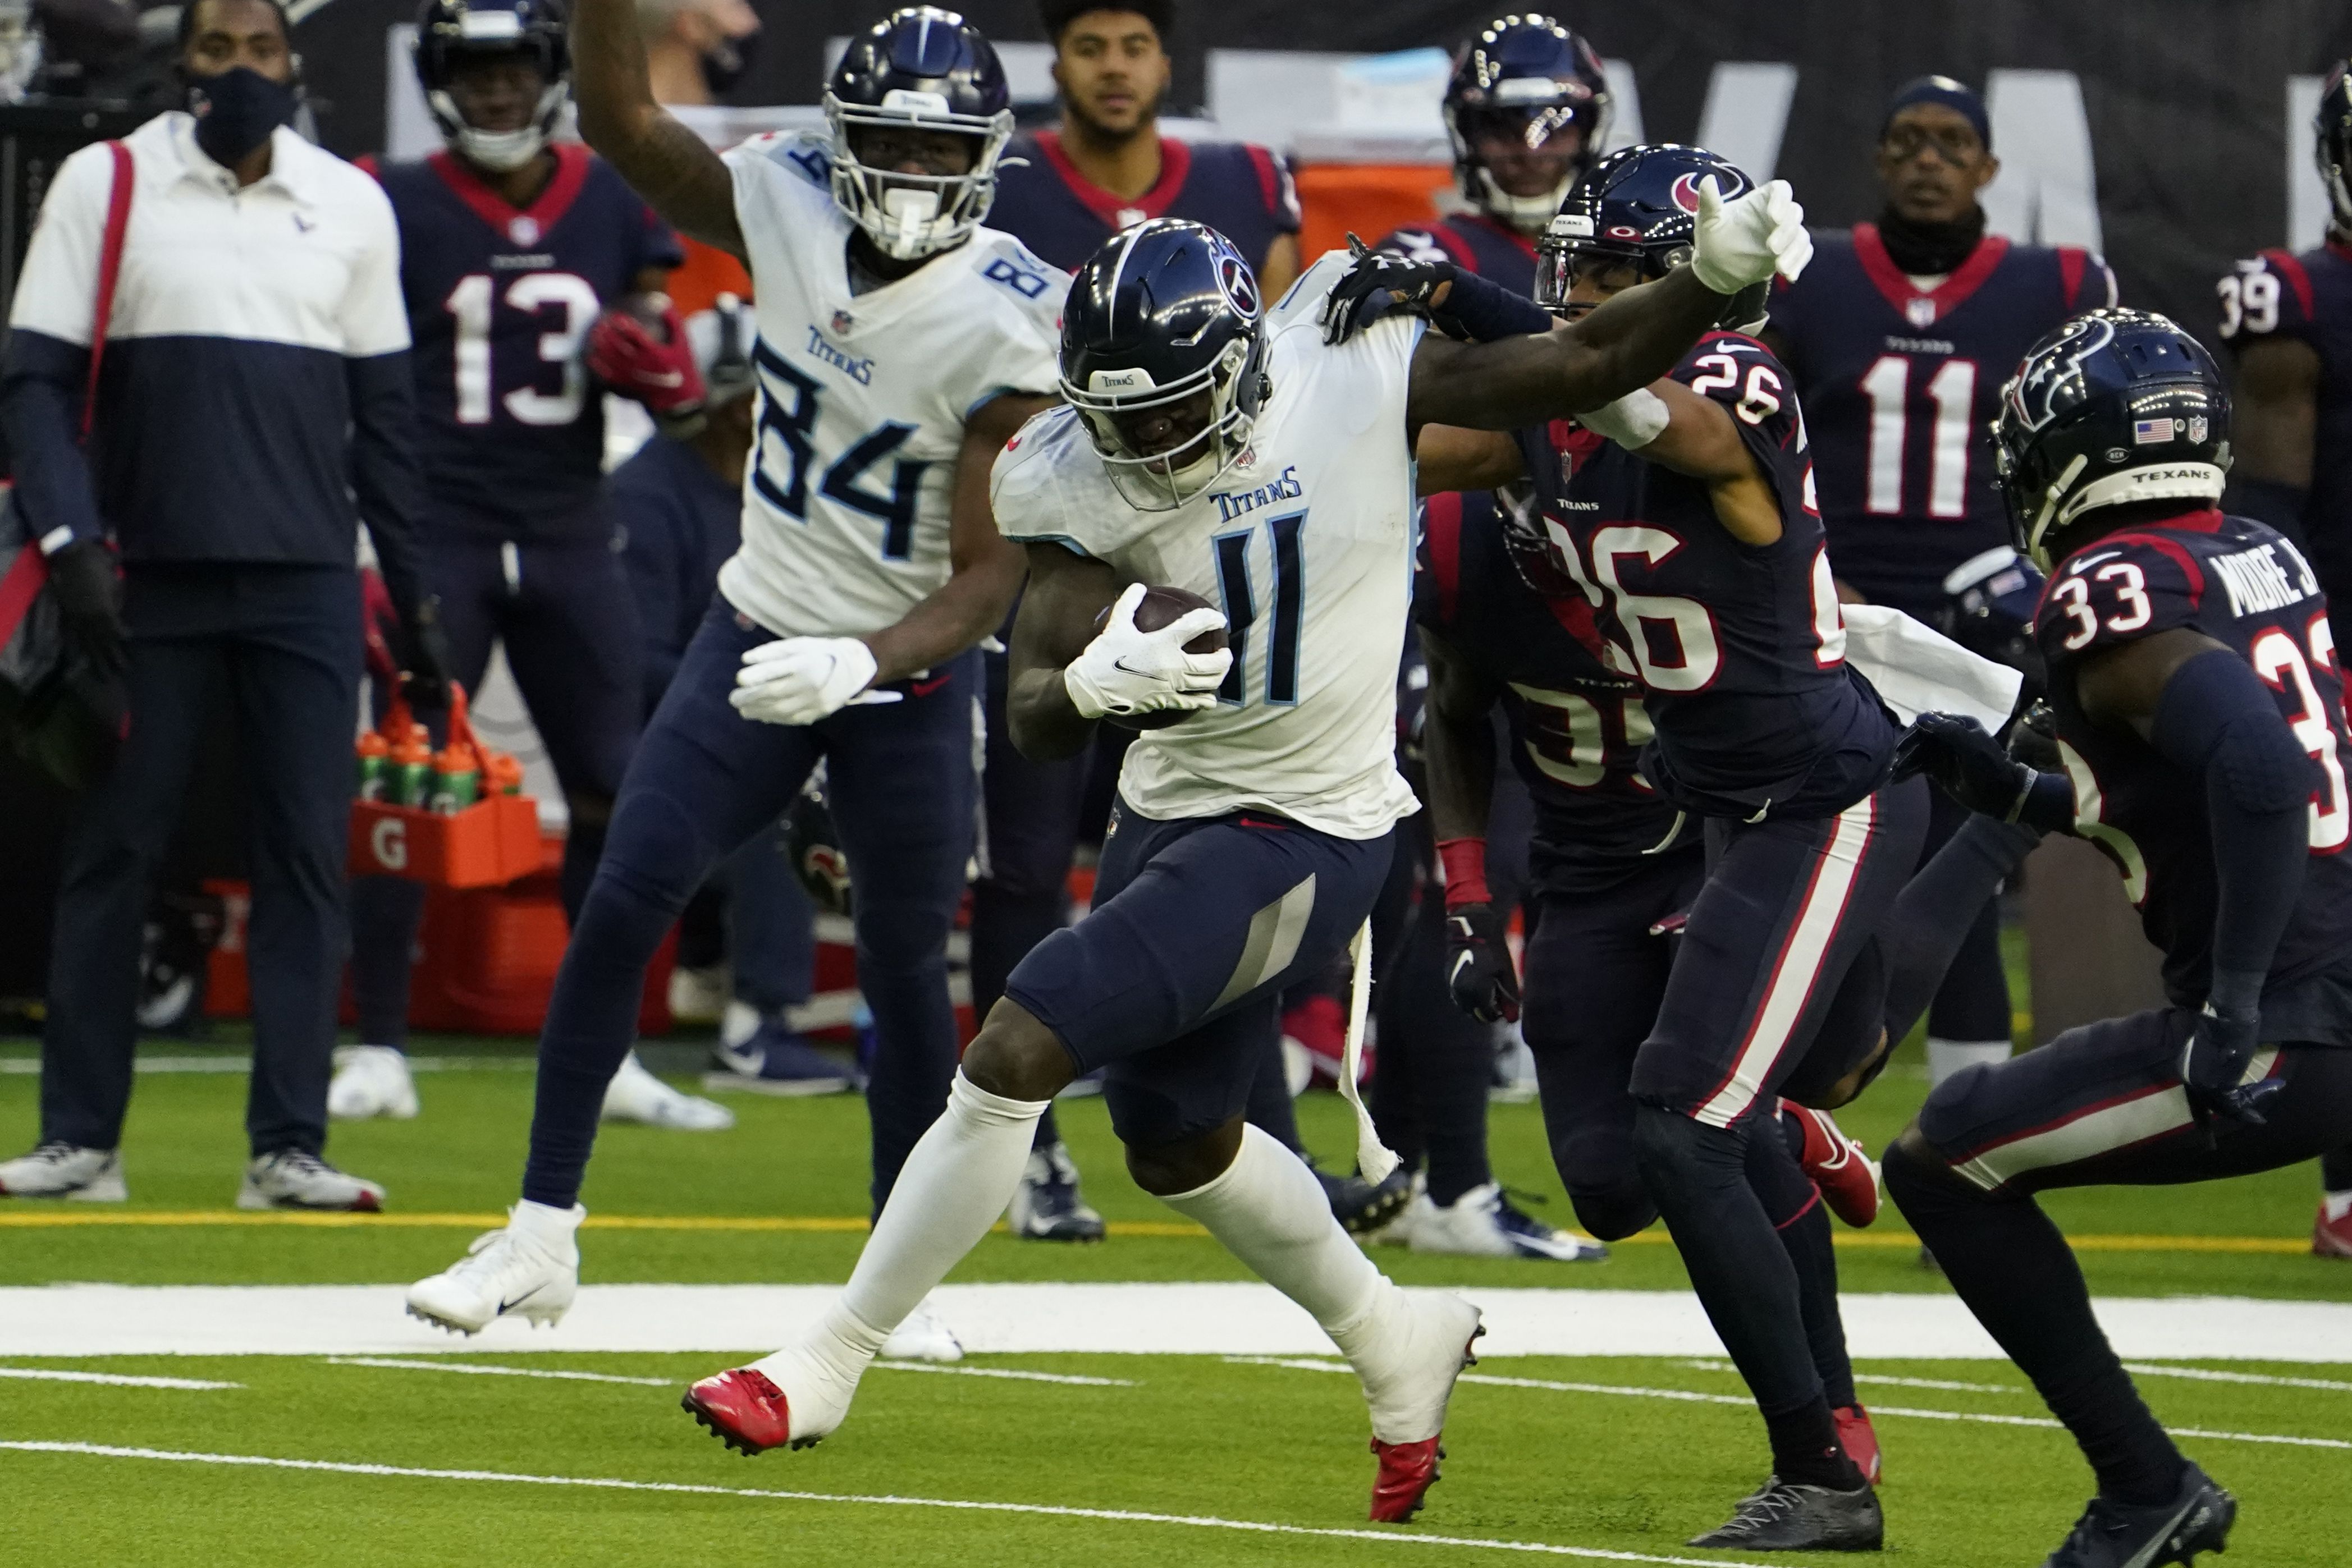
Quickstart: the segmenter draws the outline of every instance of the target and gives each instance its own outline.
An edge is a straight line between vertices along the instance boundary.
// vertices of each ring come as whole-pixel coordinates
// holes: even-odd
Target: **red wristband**
[[[1465,837],[1439,841],[1436,846],[1443,873],[1446,907],[1450,910],[1465,904],[1491,903],[1491,895],[1486,881],[1485,865],[1486,841],[1482,837]]]

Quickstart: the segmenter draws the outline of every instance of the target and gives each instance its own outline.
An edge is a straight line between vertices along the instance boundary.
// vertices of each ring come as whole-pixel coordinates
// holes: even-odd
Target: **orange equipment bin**
[[[1350,230],[1370,244],[1398,227],[1426,222],[1434,215],[1433,197],[1454,181],[1452,167],[1442,164],[1308,164],[1296,170],[1296,186],[1302,206],[1303,225],[1299,241],[1301,256],[1307,264],[1328,250],[1344,248]]]

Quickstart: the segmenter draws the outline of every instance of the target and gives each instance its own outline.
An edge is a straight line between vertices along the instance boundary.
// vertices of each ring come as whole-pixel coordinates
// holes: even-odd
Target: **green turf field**
[[[678,1385],[726,1363],[715,1356],[468,1354],[412,1359],[411,1365],[340,1364],[322,1356],[35,1360],[9,1355],[0,1321],[0,1561],[633,1563],[706,1552],[714,1539],[732,1558],[787,1562],[1377,1563],[1483,1558],[1495,1548],[1638,1561],[1732,1562],[1681,1544],[1760,1479],[1761,1434],[1728,1371],[1686,1360],[1493,1357],[1477,1375],[1585,1387],[1465,1385],[1451,1418],[1447,1477],[1422,1523],[1371,1531],[1360,1402],[1348,1377],[1209,1356],[979,1356],[981,1371],[1027,1370],[1111,1383],[1017,1380],[882,1368],[870,1375],[852,1422],[822,1448],[746,1461],[722,1449],[675,1407]],[[392,1212],[378,1221],[234,1216],[244,1079],[233,1071],[142,1075],[124,1147],[132,1203],[121,1207],[0,1205],[0,1284],[402,1282],[446,1265],[514,1193],[531,1077],[512,1045],[422,1041],[418,1054],[465,1056],[473,1067],[419,1074],[425,1114],[414,1123],[338,1126],[329,1149],[391,1189]],[[803,1282],[839,1281],[854,1260],[865,1209],[865,1121],[856,1100],[738,1100],[734,1131],[720,1134],[604,1132],[586,1197],[583,1281]],[[1882,1410],[1891,1553],[1914,1563],[1970,1568],[2036,1564],[2055,1544],[2090,1490],[2063,1435],[2005,1364],[1865,1363],[1863,1396]],[[2303,1169],[2212,1187],[2063,1195],[2052,1205],[2105,1296],[2233,1294],[2352,1301],[2352,1269],[2303,1253],[2315,1181]],[[2337,1387],[2149,1377],[2144,1385],[2160,1415],[2206,1432],[2184,1444],[2246,1504],[2231,1563],[2334,1565],[2347,1561],[2324,1506],[2352,1454],[2352,1368],[2231,1364]],[[1092,1198],[1115,1224],[1108,1245],[1070,1250],[993,1237],[952,1278],[959,1281],[1219,1281],[1240,1269],[1124,1177],[1099,1101],[1065,1103],[1064,1126]],[[1608,1262],[1584,1266],[1423,1259],[1383,1249],[1381,1260],[1404,1283],[1679,1289],[1676,1260],[1654,1236],[1616,1248]],[[1841,1236],[1849,1290],[1938,1291],[1891,1212],[1874,1230]],[[1492,1139],[1499,1176],[1565,1221],[1534,1105],[1496,1105]],[[1903,1062],[1843,1121],[1875,1149],[1897,1132],[1924,1092],[1924,1079]],[[35,1134],[37,1078],[0,1070],[0,1147],[29,1146]],[[1328,1094],[1300,1107],[1310,1144],[1343,1164],[1349,1151],[1346,1108]],[[165,1388],[9,1377],[9,1370],[166,1377],[237,1386]],[[600,1380],[458,1375],[412,1360],[593,1373]],[[1640,1390],[1713,1395],[1734,1403],[1643,1396]],[[180,1059],[236,1049],[156,1045]]]

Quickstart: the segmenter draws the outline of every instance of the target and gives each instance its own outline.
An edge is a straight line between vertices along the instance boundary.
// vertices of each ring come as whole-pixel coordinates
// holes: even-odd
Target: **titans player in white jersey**
[[[1032,581],[1014,628],[1007,708],[1015,744],[1034,758],[1073,755],[1108,716],[1148,731],[1129,754],[1090,915],[1025,957],[966,1055],[945,1113],[916,1147],[845,1292],[808,1333],[775,1355],[695,1384],[686,1406],[726,1441],[747,1451],[821,1439],[845,1418],[856,1382],[896,1324],[984,1234],[1014,1191],[1045,1103],[1080,1071],[1105,1070],[1107,1104],[1137,1182],[1206,1228],[1321,1323],[1362,1378],[1379,1459],[1370,1517],[1404,1520],[1436,1477],[1438,1430],[1480,1314],[1458,1297],[1402,1295],[1347,1237],[1310,1168],[1241,1114],[1285,985],[1330,961],[1360,928],[1388,871],[1392,825],[1413,803],[1393,764],[1394,687],[1412,569],[1412,434],[1426,421],[1507,428],[1637,395],[1696,340],[1733,291],[1802,264],[1802,217],[1781,186],[1726,205],[1709,186],[1692,266],[1558,332],[1532,304],[1477,278],[1433,274],[1396,289],[1394,258],[1325,256],[1266,318],[1243,258],[1213,230],[1157,219],[1116,236],[1082,267],[1069,291],[1059,355],[1064,408],[1033,419],[996,463],[997,523],[1027,549]],[[1475,347],[1432,334],[1407,313],[1334,347],[1324,328],[1400,300],[1469,334],[1501,310],[1537,334]]]
[[[873,1134],[873,1200],[878,1210],[915,1142],[940,1114],[958,1057],[944,948],[962,892],[975,813],[971,716],[980,681],[975,644],[1001,622],[1023,579],[1023,552],[995,529],[986,490],[992,459],[1055,388],[1054,333],[1068,280],[1006,235],[981,227],[1012,120],[1003,72],[988,42],[955,15],[924,6],[898,12],[850,43],[826,94],[831,137],[761,137],[720,157],[653,103],[629,0],[582,0],[574,26],[576,89],[583,134],[673,225],[746,260],[756,286],[760,403],[757,445],[745,485],[742,542],[626,773],[596,879],[575,925],[542,1032],[530,1158],[509,1226],[408,1295],[415,1314],[468,1333],[510,1310],[542,1322],[562,1315],[576,1290],[578,1197],[605,1086],[629,1047],[646,964],[688,897],[716,862],[777,821],[821,756],[828,764],[835,819],[857,871],[857,962],[878,1041],[867,1097]],[[919,1311],[894,1320],[893,1354],[954,1360],[961,1351],[945,1327]]]

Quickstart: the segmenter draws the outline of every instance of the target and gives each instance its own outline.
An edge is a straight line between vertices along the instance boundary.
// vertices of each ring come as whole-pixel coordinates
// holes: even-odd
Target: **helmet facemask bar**
[[[545,15],[528,24],[511,9],[461,10],[455,22],[434,22],[415,45],[415,59],[427,105],[444,141],[470,162],[497,173],[521,168],[540,154],[552,139],[570,95],[567,52],[560,30],[551,35],[544,29]],[[448,89],[448,81],[470,60],[523,58],[535,67],[543,83],[536,104],[525,125],[508,131],[485,131],[467,122]]]
[[[1060,392],[1079,415],[1115,488],[1130,505],[1142,511],[1172,511],[1218,481],[1236,465],[1248,447],[1255,423],[1256,399],[1244,395],[1255,373],[1257,339],[1255,332],[1233,338],[1213,363],[1164,387],[1154,386],[1143,370],[1095,371],[1096,386],[1083,389],[1064,377]],[[1134,450],[1120,427],[1120,418],[1189,401],[1207,393],[1210,417],[1200,431],[1167,451],[1146,454]]]
[[[1498,222],[1525,234],[1541,234],[1585,168],[1606,126],[1606,102],[1588,99],[1524,105],[1506,103],[1446,114],[1466,201]],[[1512,194],[1496,181],[1480,152],[1480,144],[1499,133],[1521,137],[1531,150],[1542,148],[1559,136],[1579,132],[1581,140],[1557,183],[1545,191],[1524,196]],[[1507,80],[1499,89],[1517,85]]]
[[[2347,131],[2352,130],[2352,120],[2341,120],[2331,125],[2323,118],[2318,124],[2314,160],[2330,203],[2333,225],[2352,231],[2352,188],[2347,188],[2346,171],[2347,162]]]
[[[569,82],[558,78],[545,85],[529,125],[508,131],[483,131],[466,121],[447,90],[436,89],[427,94],[427,104],[446,141],[471,163],[496,172],[507,172],[521,168],[542,152],[551,140],[569,97]]]
[[[1014,128],[1010,110],[988,116],[954,113],[940,95],[893,89],[880,107],[845,103],[828,91],[823,103],[833,137],[832,190],[835,201],[883,254],[899,261],[924,257],[960,245],[982,223],[992,203],[998,163]],[[853,144],[854,129],[950,131],[975,142],[971,168],[958,175],[911,174],[863,163]]]

